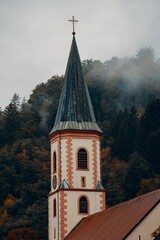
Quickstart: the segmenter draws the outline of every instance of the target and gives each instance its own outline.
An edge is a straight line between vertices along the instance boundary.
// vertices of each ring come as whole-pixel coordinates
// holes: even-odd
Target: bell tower
[[[105,209],[105,192],[101,184],[100,163],[100,138],[102,133],[101,129],[97,125],[92,105],[87,87],[83,77],[82,68],[75,37],[75,32],[73,27],[73,37],[62,90],[54,126],[49,135],[51,150],[51,190],[48,197],[49,236],[49,240],[64,240],[68,234],[78,223],[81,219],[95,213]],[[72,18],[73,23],[77,21]]]

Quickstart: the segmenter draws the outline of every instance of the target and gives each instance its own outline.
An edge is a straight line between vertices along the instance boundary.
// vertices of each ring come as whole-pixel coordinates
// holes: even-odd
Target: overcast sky
[[[155,51],[157,59],[160,57],[160,0],[0,0],[0,106],[3,108],[9,104],[14,93],[19,94],[21,98],[26,97],[27,99],[36,85],[47,81],[51,76],[64,74],[70,48],[72,37],[72,25],[68,20],[74,15],[79,21],[76,25],[76,37],[81,59],[81,60],[90,59],[97,59],[104,61],[115,56],[119,57],[134,56],[140,47],[146,47],[151,46]]]

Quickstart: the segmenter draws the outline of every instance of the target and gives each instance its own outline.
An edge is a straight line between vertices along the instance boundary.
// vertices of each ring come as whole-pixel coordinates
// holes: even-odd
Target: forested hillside
[[[103,185],[107,192],[107,206],[111,206],[160,187],[160,61],[155,59],[154,52],[151,48],[141,48],[135,57],[119,59],[115,57],[103,63],[97,60],[87,60],[82,62],[84,76],[88,86],[97,121],[103,132],[101,148],[101,158]],[[63,76],[54,76],[46,82],[35,87],[28,101],[21,100],[19,96],[15,94],[10,103],[5,109],[0,111],[0,184],[1,188],[0,197],[0,239],[13,240],[26,239],[24,238],[46,240],[48,219],[47,213],[48,209],[47,196],[50,190],[50,155],[48,135],[53,126],[63,81]]]

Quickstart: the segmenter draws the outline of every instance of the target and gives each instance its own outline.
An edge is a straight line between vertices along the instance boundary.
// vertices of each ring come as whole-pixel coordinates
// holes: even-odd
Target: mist
[[[121,58],[115,56],[108,60],[103,63],[98,60],[87,60],[82,62],[84,70],[84,74],[90,86],[94,82],[99,79],[103,82],[103,86],[108,92],[108,101],[114,101],[118,109],[129,108],[133,105],[139,108],[143,108],[154,98],[160,95],[160,63],[159,59],[156,59],[154,50],[150,47],[145,47],[138,50],[134,56]]]

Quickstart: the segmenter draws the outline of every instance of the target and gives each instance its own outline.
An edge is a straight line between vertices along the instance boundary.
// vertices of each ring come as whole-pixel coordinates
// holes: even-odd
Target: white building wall
[[[90,189],[94,188],[93,184],[94,172],[94,168],[93,161],[94,161],[93,157],[93,144],[92,139],[72,138],[71,145],[72,143],[72,158],[71,163],[73,167],[73,187],[76,188],[81,188],[81,177],[85,177],[86,179],[86,188]],[[57,175],[59,171],[58,167],[61,166],[61,181],[66,180],[67,182],[67,154],[66,156],[67,148],[67,138],[65,138],[60,140],[60,160],[59,158],[60,164],[58,162],[58,150],[59,152],[58,145],[58,140],[51,144],[51,191],[53,191],[52,182],[53,175]],[[77,152],[79,148],[83,148],[87,149],[88,158],[89,168],[88,170],[77,170]],[[101,179],[100,176],[100,144],[99,140],[96,140],[96,156],[94,156],[96,160],[96,167],[97,181]],[[57,172],[53,174],[53,154],[55,150],[57,157]]]
[[[56,141],[51,143],[51,192],[56,191],[59,186],[57,184],[57,188],[53,190],[52,181],[54,175],[60,176],[62,182],[65,178],[66,182],[69,176],[71,176],[73,183],[73,188],[81,188],[83,191],[65,191],[64,189],[66,195],[65,198],[67,201],[64,208],[60,198],[58,201],[57,197],[60,193],[59,191],[54,194],[49,196],[49,228],[50,240],[58,240],[58,231],[65,227],[60,227],[61,223],[66,224],[67,228],[67,234],[73,229],[82,218],[91,214],[101,211],[100,206],[101,208],[100,200],[101,202],[101,192],[92,191],[85,191],[86,188],[91,190],[95,188],[94,181],[100,180],[100,141],[95,137],[87,137],[87,133],[84,139],[80,136],[78,139],[78,136],[74,137],[69,135],[67,136],[62,136],[56,139]],[[77,170],[77,154],[79,148],[84,148],[87,150],[89,165],[89,170]],[[79,208],[78,201],[81,195],[88,197],[89,201],[89,214],[79,214]],[[53,174],[53,154],[55,150],[57,157],[57,172]],[[53,218],[53,201],[56,197],[57,207],[57,216]],[[86,177],[86,187],[82,188],[81,183],[81,177]],[[61,220],[62,216],[63,209],[67,212],[66,221]],[[69,165],[68,162],[67,155],[68,147],[71,152],[71,158],[69,158]],[[71,175],[68,175],[68,170],[71,165],[73,168],[71,172]],[[56,230],[56,238],[54,238],[54,227]],[[92,163],[96,160],[95,164]],[[96,140],[96,145],[94,144]],[[70,143],[68,146],[68,141]],[[60,233],[61,236],[61,230]]]
[[[51,144],[51,172],[53,175],[53,155],[54,151],[55,151],[57,155],[58,148],[58,144],[56,140],[55,142]]]
[[[74,139],[72,140],[73,152],[73,182],[74,188],[81,188],[81,177],[86,177],[86,188],[88,188],[92,189],[93,187],[93,181],[90,180],[93,179],[92,159],[92,140],[90,139]],[[77,150],[81,148],[83,148],[87,149],[89,168],[89,170],[77,170]]]
[[[100,158],[100,141],[98,140],[96,141],[97,145],[97,157],[96,155],[97,159],[97,176],[98,180],[101,180],[101,171]]]
[[[146,217],[131,233],[125,240],[140,240],[138,239],[145,240],[151,240],[151,234],[157,229],[160,224],[160,202]],[[140,235],[140,239],[139,237]],[[137,210],[138,212],[138,209]]]
[[[55,195],[50,195],[49,198],[49,207],[48,211],[49,217],[48,215],[49,221],[49,240],[58,240],[58,207],[58,202],[57,193],[53,194]],[[58,139],[52,143],[51,144],[51,192],[56,191],[56,190],[59,186],[57,185],[56,189],[53,189],[52,178],[53,180],[53,175],[56,175],[58,180],[58,173],[59,169],[58,158],[59,151],[58,146]],[[57,170],[56,173],[53,173],[53,153],[56,152],[56,157],[57,161],[56,166]],[[56,215],[54,218],[53,213],[53,205],[54,197],[56,200]],[[54,231],[56,234],[56,238],[54,238]]]
[[[77,224],[81,219],[88,216],[88,214],[79,214],[79,208],[78,201],[81,195],[86,196],[87,196],[89,200],[89,215],[100,211],[100,192],[83,192],[83,189],[81,193],[81,191],[72,191],[74,192],[68,191],[67,194],[67,232],[69,233]]]
[[[49,212],[48,210],[49,218],[49,238],[50,236],[49,240],[57,240],[58,238],[58,203],[57,194],[53,194],[55,195],[51,195],[49,198]],[[55,198],[56,200],[56,204],[57,202],[56,207],[57,207],[56,210],[56,215],[54,218],[53,213],[53,202]],[[56,238],[54,238],[54,231],[56,231]],[[55,228],[56,230],[53,229]]]
[[[58,159],[58,143],[56,140],[55,142],[51,144],[51,191],[53,191],[52,181],[53,177],[53,175],[56,175],[54,174],[53,173],[53,153],[56,152],[56,156]],[[57,171],[58,173],[58,162],[57,164]],[[57,173],[55,174],[57,175]]]

